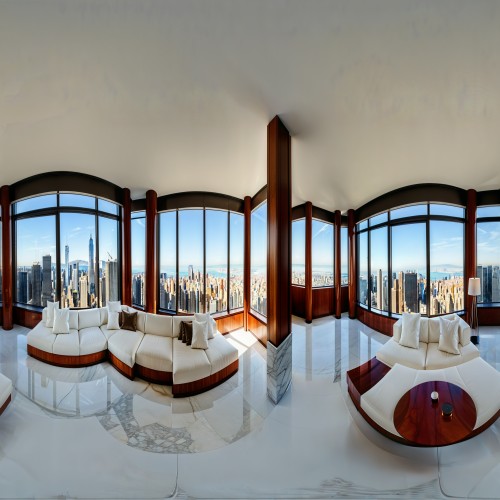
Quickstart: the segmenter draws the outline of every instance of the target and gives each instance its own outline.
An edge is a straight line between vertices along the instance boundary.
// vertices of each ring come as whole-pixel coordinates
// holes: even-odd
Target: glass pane
[[[373,217],[369,219],[369,222],[370,226],[374,226],[380,224],[384,222],[387,222],[388,218],[388,213],[386,212],[381,214],[380,214]]]
[[[500,205],[495,205],[497,206],[486,206],[478,207],[477,210],[477,218],[484,217],[500,217]]]
[[[106,212],[113,215],[119,215],[119,205],[115,203],[102,199],[98,199],[98,210],[104,212]]]
[[[392,227],[392,273],[391,306],[392,312],[398,314],[405,312],[419,312],[427,315],[426,298],[426,223],[420,223],[396,226]]]
[[[267,315],[267,203],[266,201],[252,212],[251,217],[251,308],[265,316]]]
[[[206,282],[205,286],[206,306],[206,312],[213,313],[227,311],[227,287],[228,231],[228,212],[219,210],[206,210],[205,215],[206,219],[205,223],[206,245]]]
[[[464,224],[458,222],[430,221],[430,316],[464,310]]]
[[[333,224],[313,219],[312,224],[312,287],[334,286],[334,228]]]
[[[230,285],[229,310],[243,307],[244,253],[244,215],[236,213],[230,213]]]
[[[368,221],[366,220],[357,224],[357,231],[360,231],[366,229],[368,226]]]
[[[417,205],[413,205],[400,208],[390,211],[390,216],[391,220],[406,217],[423,215],[427,215],[427,204],[421,204]]]
[[[52,208],[57,206],[57,194],[49,194],[30,198],[14,203],[14,213],[18,214],[34,210],[37,210],[47,208]]]
[[[383,311],[388,311],[388,303],[389,299],[388,292],[388,230],[386,226],[381,228],[370,231],[371,277],[370,289],[371,297],[371,308]]]
[[[95,242],[96,232],[94,215],[86,214],[62,213],[60,217],[60,226],[61,298],[60,303],[61,307],[97,307],[97,294],[95,274]]]
[[[95,197],[85,195],[71,194],[59,194],[59,202],[61,207],[74,207],[90,209],[95,210],[96,206],[96,201]]]
[[[108,301],[118,301],[121,297],[119,285],[120,285],[120,261],[118,247],[119,225],[118,221],[104,217],[99,217],[99,274],[100,296],[100,307],[105,307]]]
[[[342,227],[341,230],[341,285],[348,285],[349,281],[349,266],[348,261],[349,263],[348,248],[348,227]]]
[[[305,286],[305,219],[292,221],[292,284]]]
[[[477,224],[477,275],[480,279],[481,290],[481,294],[478,298],[478,302],[487,303],[500,302],[500,222],[485,222]]]
[[[359,252],[358,257],[358,270],[359,274],[358,279],[358,297],[359,303],[363,305],[368,306],[368,234],[367,232],[359,234],[358,239],[358,248]]]
[[[178,210],[179,222],[179,299],[178,310],[184,312],[203,312],[203,247],[204,243],[203,238],[203,210]]]
[[[177,272],[176,261],[177,246],[176,223],[177,211],[161,212],[159,216],[160,232],[160,273],[159,282],[160,292],[159,297],[161,309],[175,311],[176,309],[176,276]]]
[[[145,280],[145,250],[146,226],[145,211],[144,211],[134,213],[135,217],[132,218],[131,225],[131,249],[132,253],[131,257],[132,261],[132,303],[135,305],[144,306]]]
[[[452,205],[442,204],[430,204],[430,215],[439,215],[464,218],[465,214],[465,209],[462,207]]]
[[[17,262],[16,277],[16,302],[45,307],[47,302],[54,300],[55,295],[56,273],[56,229],[55,216],[45,216],[16,221],[16,258]]]

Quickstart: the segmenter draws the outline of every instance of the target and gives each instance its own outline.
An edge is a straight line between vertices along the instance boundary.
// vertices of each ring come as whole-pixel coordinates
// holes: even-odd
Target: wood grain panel
[[[313,304],[313,319],[326,316],[335,314],[335,289],[332,287],[326,287],[322,288],[312,288]]]
[[[11,401],[11,395],[9,395],[7,399],[2,405],[0,408],[0,415],[2,414],[10,403]]]
[[[42,319],[42,311],[35,311],[20,307],[14,307],[13,312],[14,322],[19,325],[29,328],[34,328]]]
[[[107,358],[107,350],[87,355],[77,356],[71,356],[49,353],[41,350],[30,345],[27,345],[27,351],[30,356],[51,365],[73,368],[95,365],[106,360]]]
[[[251,285],[251,205],[252,201],[250,196],[246,196],[244,200],[244,287],[243,291],[244,307],[244,328],[246,332],[249,328],[248,323],[248,317],[250,309],[251,291],[250,283]]]
[[[145,311],[151,313],[156,313],[157,307],[156,303],[157,293],[156,250],[156,227],[157,205],[157,195],[155,191],[149,190],[146,194],[146,255],[145,278],[146,282],[145,301]]]
[[[222,383],[228,379],[238,371],[239,364],[239,360],[237,360],[232,363],[218,372],[207,377],[193,382],[178,384],[173,383],[172,392],[174,397],[185,397],[195,395],[208,390]]]
[[[478,307],[478,320],[480,326],[495,326],[500,324],[500,307]],[[478,332],[481,333],[481,331]]]
[[[466,309],[466,320],[468,324],[471,324],[471,316],[473,304],[473,297],[467,294],[469,278],[477,276],[477,259],[476,236],[476,224],[477,202],[477,194],[475,190],[469,189],[467,193],[466,221],[465,226],[465,266],[464,289]]]
[[[217,324],[217,328],[220,333],[224,334],[243,328],[244,319],[243,321],[244,313],[242,312],[237,312],[219,318],[215,318]]]
[[[291,139],[288,131],[277,115],[269,124],[267,130],[267,222],[267,314],[268,340],[277,347],[287,338],[291,331],[291,292],[290,288],[291,278]]]
[[[110,364],[116,368],[121,374],[128,378],[132,380],[134,379],[134,370],[120,360],[110,352],[108,350],[108,355]]]
[[[292,306],[292,314],[305,319],[305,298],[306,294],[305,291],[305,287],[294,285],[291,286]]]
[[[9,186],[5,185],[0,188],[0,201],[2,217],[1,231],[2,243],[2,281],[1,285],[2,289],[2,302],[3,312],[2,323],[4,331],[13,329],[13,282],[11,232],[10,201],[10,190]]]
[[[305,268],[304,309],[305,319],[306,323],[311,323],[314,316],[313,309],[312,271],[312,203],[308,201],[305,205]]]
[[[341,311],[342,313],[350,311],[349,310],[349,287],[344,285],[345,286],[341,286]]]
[[[133,370],[136,376],[140,377],[142,379],[151,383],[167,385],[172,385],[173,381],[173,376],[172,372],[166,372],[152,369],[141,366],[142,365],[135,364]]]
[[[397,319],[389,317],[374,313],[363,308],[357,305],[357,319],[371,328],[389,336],[392,336],[393,332],[393,325],[397,320]]]
[[[335,233],[334,244],[334,254],[335,270],[334,274],[335,286],[335,302],[334,313],[336,318],[340,319],[342,311],[341,281],[341,225],[342,221],[341,217],[341,213],[338,209],[335,212],[335,218],[334,229]]]
[[[348,391],[353,401],[358,406],[360,403],[361,396],[373,387],[390,371],[390,367],[382,363],[374,357],[365,363],[346,372],[346,376],[348,387]]]
[[[267,325],[251,313],[249,313],[248,318],[248,327],[250,332],[260,341],[263,346],[267,348]]]
[[[132,285],[131,240],[131,203],[130,190],[124,187],[123,192],[122,227],[122,296],[121,303],[127,305],[132,306]]]
[[[351,208],[348,212],[348,250],[349,260],[348,258],[349,272],[348,299],[349,305],[348,309],[349,311],[349,318],[353,319],[356,318],[357,307],[356,303],[357,299],[357,286],[356,288],[357,280],[356,255],[356,245],[355,222],[355,212]]]

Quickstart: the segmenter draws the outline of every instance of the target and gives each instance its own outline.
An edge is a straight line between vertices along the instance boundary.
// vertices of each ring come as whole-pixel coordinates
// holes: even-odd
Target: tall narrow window
[[[491,222],[477,222],[477,275],[480,279],[481,290],[481,294],[478,298],[478,302],[485,303],[491,303],[500,302],[500,241],[498,237],[500,234],[500,222],[495,221]]]
[[[118,248],[119,228],[118,221],[104,217],[99,217],[99,271],[100,299],[100,306],[102,307],[106,305],[108,301],[115,301],[119,300],[120,276],[120,262]]]
[[[172,311],[176,311],[177,283],[177,221],[177,211],[168,211],[159,214],[160,242],[160,256],[159,297],[160,309]]]
[[[206,245],[205,250],[206,268],[205,285],[206,311],[211,314],[221,312],[227,310],[227,276],[228,254],[228,212],[220,210],[211,210],[207,209],[205,212],[205,235]]]
[[[203,210],[192,209],[178,210],[179,224],[179,295],[178,310],[182,312],[202,312],[204,308],[204,257],[203,253],[204,245],[204,233]]]
[[[141,211],[132,213],[131,227],[132,275],[132,304],[142,307],[144,306],[145,290],[145,252],[146,230],[146,226],[145,211]]]
[[[292,222],[292,284],[303,286],[305,285],[305,219],[301,219]]]
[[[313,287],[334,286],[334,228],[333,224],[313,219],[312,222],[312,283]]]
[[[348,248],[348,227],[342,227],[341,230],[341,285],[343,286],[349,284],[349,268],[348,261],[349,263]]]
[[[18,303],[45,307],[47,301],[54,301],[57,275],[56,266],[56,259],[55,216],[41,216],[27,219],[16,220],[16,299]]]
[[[389,305],[389,297],[388,260],[388,230],[387,226],[370,231],[370,254],[371,262],[370,266],[371,272],[370,281],[371,305],[372,309],[376,309],[382,311],[388,311]]]
[[[267,316],[267,202],[263,202],[260,206],[253,210],[251,217],[251,308],[264,316]]]
[[[363,232],[358,235],[358,295],[359,303],[364,306],[368,306],[368,232]]]
[[[230,212],[230,275],[229,306],[230,310],[238,309],[243,307],[243,291],[244,269],[244,217],[242,214]]]

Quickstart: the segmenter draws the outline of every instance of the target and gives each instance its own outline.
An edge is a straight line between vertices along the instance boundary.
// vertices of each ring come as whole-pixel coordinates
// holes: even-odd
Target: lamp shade
[[[481,278],[475,277],[473,278],[469,278],[468,289],[468,295],[473,296],[478,296],[481,294],[480,279]]]

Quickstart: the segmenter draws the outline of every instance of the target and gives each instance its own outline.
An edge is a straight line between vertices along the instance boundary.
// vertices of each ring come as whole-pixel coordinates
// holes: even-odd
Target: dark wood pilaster
[[[146,312],[155,313],[157,312],[156,302],[157,292],[156,246],[156,227],[157,205],[157,193],[150,189],[146,194],[146,258],[145,277],[146,285],[145,302],[146,300],[145,308]]]
[[[471,315],[473,304],[473,297],[468,295],[468,282],[469,278],[477,276],[476,229],[477,194],[476,190],[468,189],[467,194],[466,221],[465,250],[465,265],[464,289],[466,309],[466,319],[469,324],[471,323]]]
[[[348,235],[349,275],[349,283],[348,287],[349,291],[349,318],[353,319],[356,318],[356,296],[357,282],[356,259],[356,245],[355,222],[355,214],[353,208],[348,211]]]
[[[13,280],[11,232],[10,203],[10,190],[8,185],[3,185],[0,190],[0,200],[2,216],[2,285],[3,327],[4,330],[11,330],[13,326]]]
[[[124,187],[123,192],[122,232],[122,303],[131,306],[132,304],[132,275],[131,252],[131,203],[130,190]]]
[[[250,271],[251,265],[251,197],[247,195],[244,199],[244,286],[243,290],[244,314],[244,328],[246,332],[249,328],[248,323],[248,317],[250,309],[250,285],[251,275]]]
[[[306,323],[311,323],[313,318],[313,304],[312,281],[312,203],[308,201],[305,205],[305,214],[306,212],[305,221],[305,317]]]
[[[268,157],[267,166],[267,195],[268,199],[267,212],[268,227],[267,278],[267,319],[268,341],[277,347],[286,339],[291,332],[291,185],[291,139],[288,131],[277,115],[269,124],[267,130]]]
[[[335,210],[335,216],[334,229],[335,233],[334,244],[334,260],[335,270],[334,274],[335,286],[335,308],[335,318],[340,319],[342,311],[341,279],[341,214],[340,210]]]

